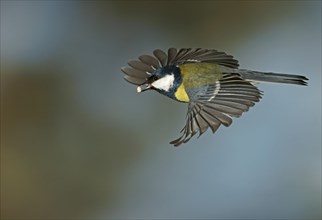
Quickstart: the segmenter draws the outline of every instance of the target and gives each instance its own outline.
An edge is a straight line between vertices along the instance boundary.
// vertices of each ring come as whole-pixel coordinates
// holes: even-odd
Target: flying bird
[[[263,94],[256,86],[257,82],[280,83],[302,85],[307,85],[305,76],[297,75],[255,71],[243,69],[239,69],[238,61],[230,55],[213,49],[191,48],[183,48],[178,50],[174,48],[169,48],[167,53],[160,49],[153,50],[153,55],[140,55],[137,60],[130,60],[127,66],[120,69],[125,73],[124,79],[130,83],[137,85],[137,92],[141,92],[149,90],[154,90],[179,102],[188,103],[188,108],[185,125],[181,131],[182,135],[177,139],[171,142],[174,146],[178,146],[189,141],[195,134],[199,133],[199,138],[209,127],[214,134],[221,124],[227,127],[231,125],[232,121],[232,117],[239,117],[257,102],[258,102]]]

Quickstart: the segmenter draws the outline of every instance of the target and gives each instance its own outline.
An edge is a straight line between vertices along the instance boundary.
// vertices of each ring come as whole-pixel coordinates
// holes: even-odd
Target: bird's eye
[[[151,81],[153,82],[159,79],[156,75],[152,75],[154,76],[151,76]]]
[[[153,75],[151,76],[149,78],[148,77],[146,81],[149,85],[150,84],[158,80],[160,78],[155,75]]]

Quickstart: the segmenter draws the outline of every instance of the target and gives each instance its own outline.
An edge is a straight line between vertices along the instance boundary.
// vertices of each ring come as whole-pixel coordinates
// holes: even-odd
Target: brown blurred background
[[[259,218],[321,219],[321,1],[106,1],[1,1],[1,219],[29,218],[33,219],[128,218]],[[177,137],[184,123],[186,106],[154,93],[137,94],[134,87],[123,80],[120,69],[128,61],[143,53],[150,53],[156,48],[165,49],[169,47],[202,47],[219,49],[233,55],[240,61],[241,67],[255,70],[302,74],[310,78],[308,87],[281,85],[259,85],[265,94],[263,100],[240,118],[235,120],[229,129],[223,127],[214,135],[208,132],[199,139],[194,139],[180,148],[174,148],[167,142]]]

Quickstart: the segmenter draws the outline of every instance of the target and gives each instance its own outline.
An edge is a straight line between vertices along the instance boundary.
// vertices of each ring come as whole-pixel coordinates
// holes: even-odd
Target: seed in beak
[[[140,85],[139,87],[138,85],[137,90],[138,93],[142,92],[142,89]]]

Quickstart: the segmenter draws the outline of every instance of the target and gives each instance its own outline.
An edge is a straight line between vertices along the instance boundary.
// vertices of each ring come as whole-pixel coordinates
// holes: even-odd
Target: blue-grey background
[[[114,1],[1,1],[1,218],[77,218],[239,218],[296,218],[300,219],[321,218],[321,1],[144,1],[140,2]],[[271,84],[258,85],[264,92],[264,98],[228,128],[221,127],[214,136],[210,131],[178,148],[168,145],[169,141],[177,137],[185,122],[186,105],[175,102],[154,92],[137,94],[135,87],[124,81],[120,68],[142,53],[150,53],[156,48],[166,49],[170,47],[201,47],[218,49],[233,55],[239,60],[242,68],[287,73],[302,74],[310,78],[308,87]]]

